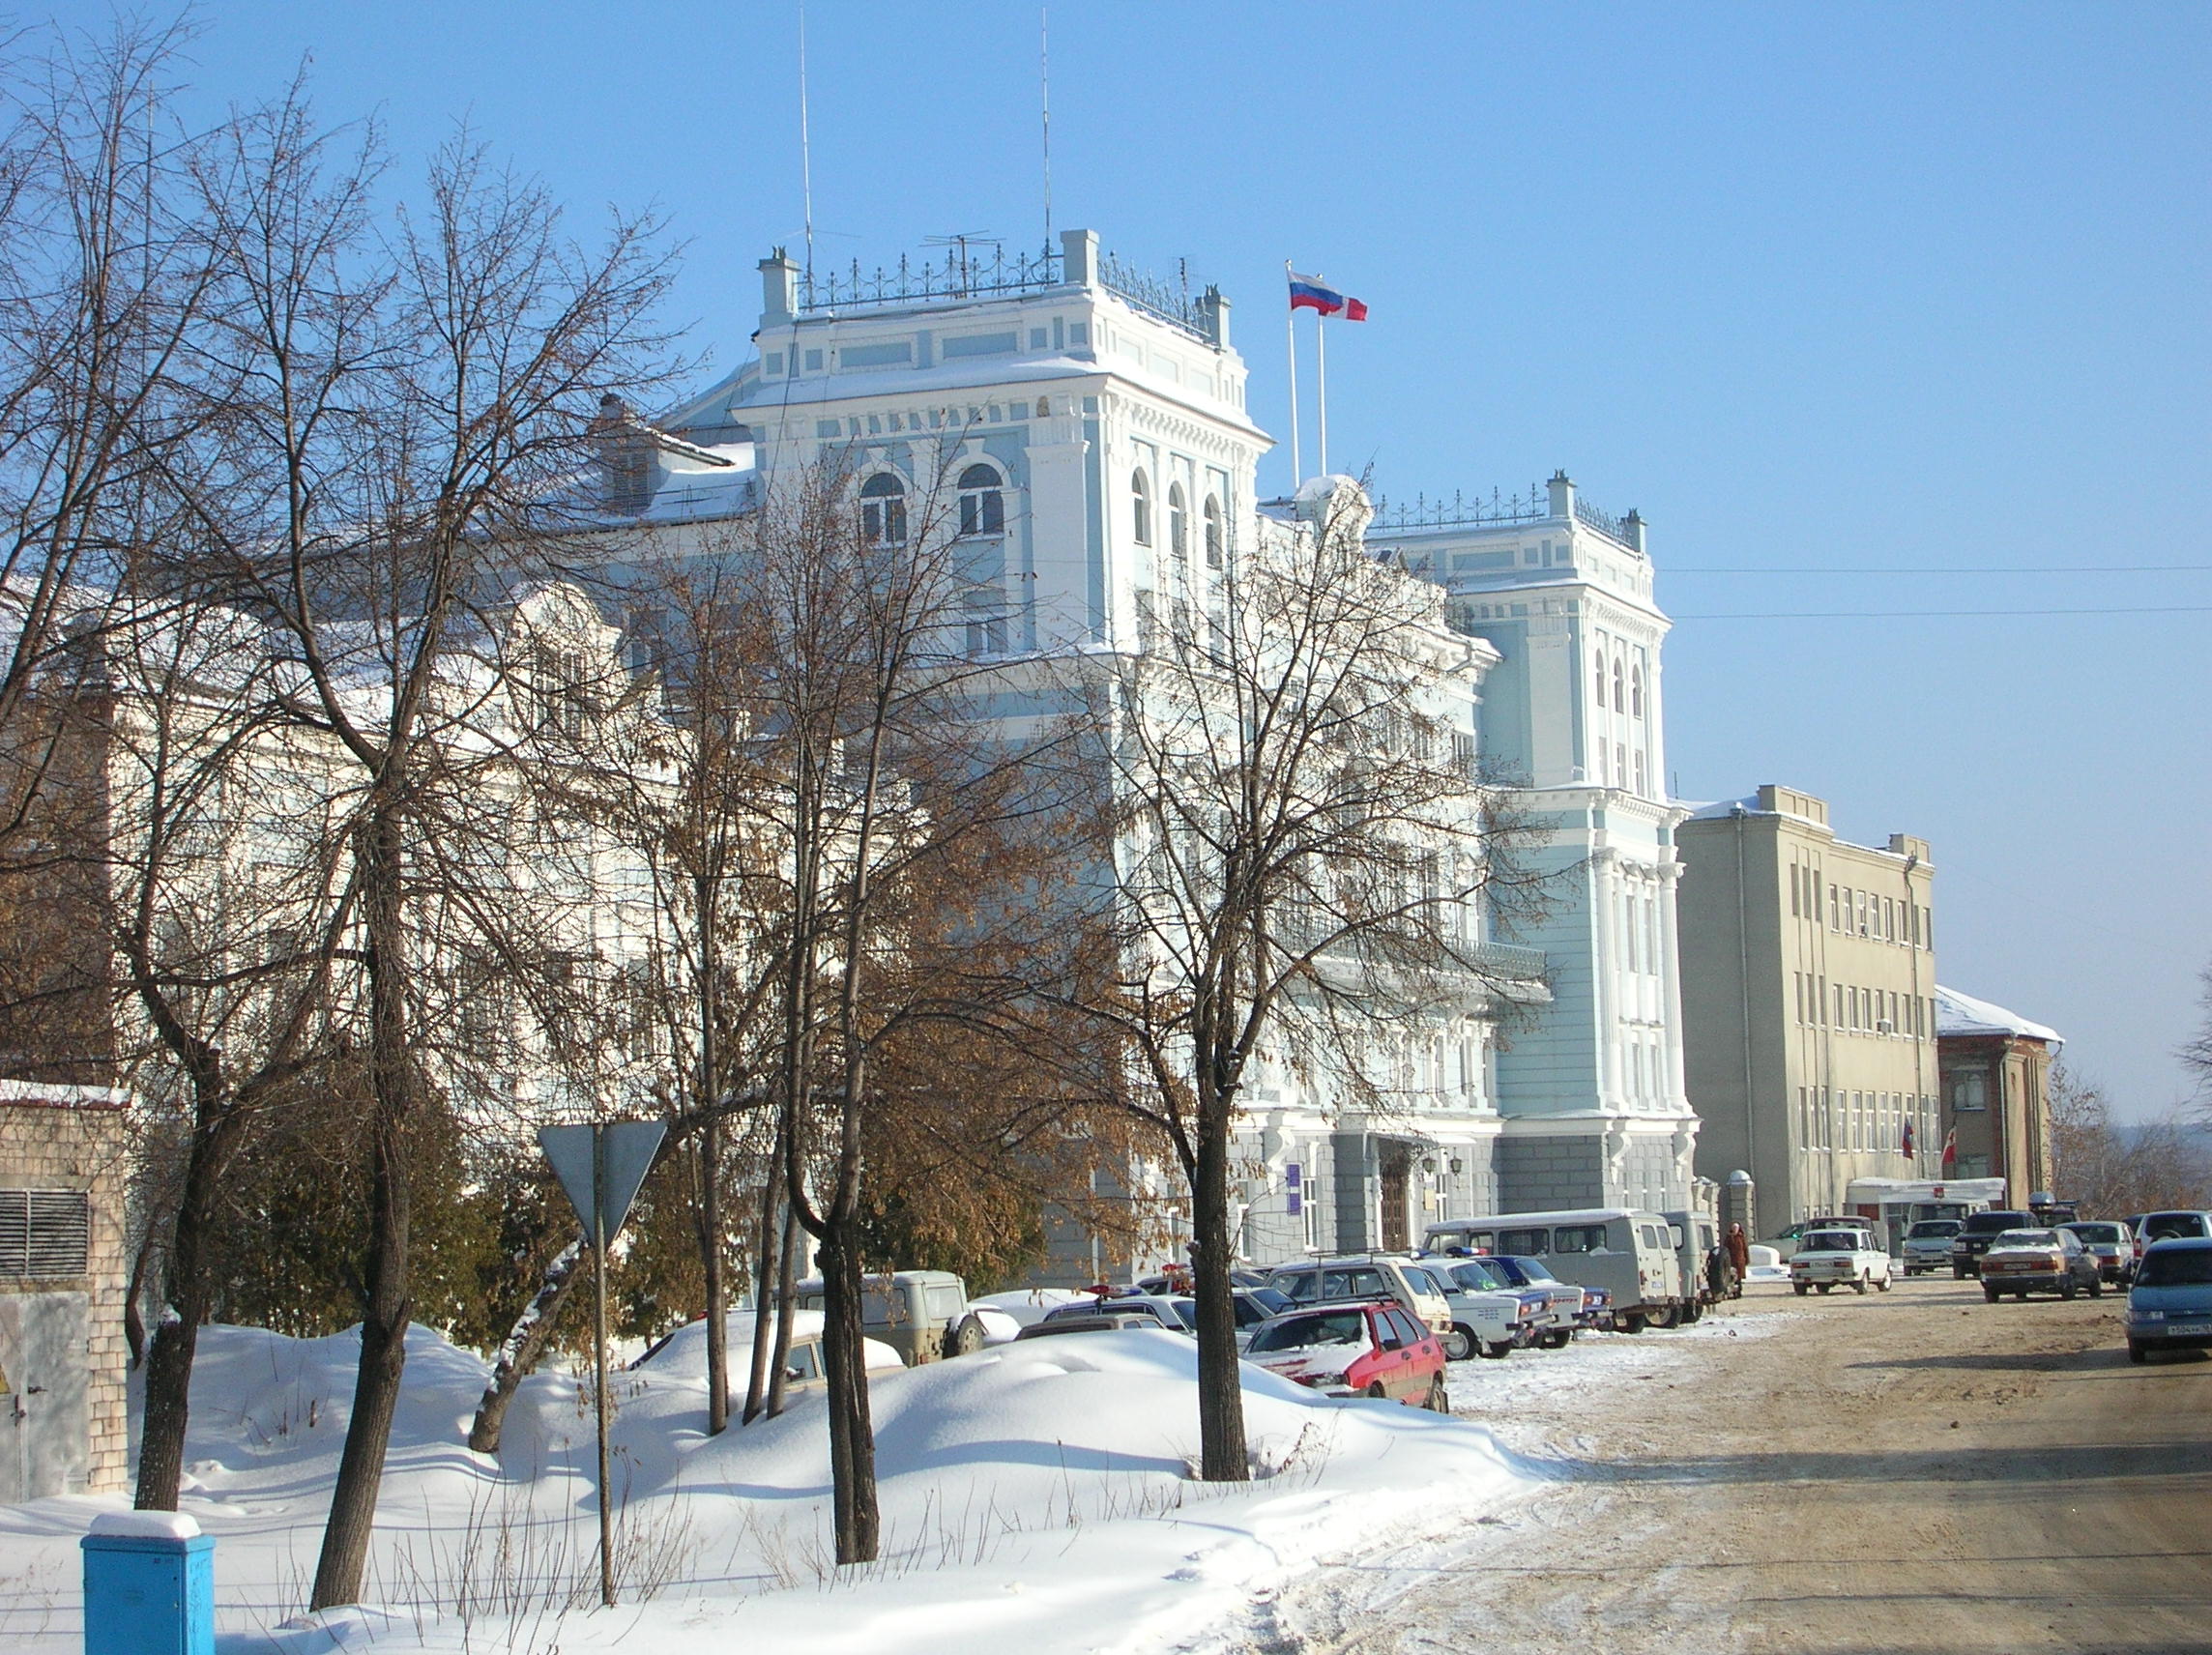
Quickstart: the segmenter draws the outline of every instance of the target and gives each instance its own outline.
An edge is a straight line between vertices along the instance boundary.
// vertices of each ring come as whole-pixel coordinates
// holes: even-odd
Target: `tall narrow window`
[[[1152,541],[1152,508],[1149,480],[1145,472],[1140,469],[1133,473],[1131,482],[1133,534],[1137,544],[1150,545]]]
[[[1207,566],[1212,570],[1224,567],[1224,552],[1225,538],[1222,509],[1218,499],[1210,495],[1206,498],[1203,508],[1204,552]]]
[[[1632,667],[1630,677],[1630,710],[1634,717],[1643,718],[1644,710],[1644,678],[1641,664]]]
[[[1639,797],[1646,795],[1646,773],[1645,755],[1639,749],[1634,755],[1634,790]]]
[[[1625,711],[1627,707],[1624,683],[1624,675],[1622,661],[1617,656],[1613,665],[1613,704],[1615,711]]]
[[[1596,706],[1602,711],[1607,705],[1607,686],[1608,682],[1605,656],[1601,650],[1595,656],[1594,674],[1596,682]]]
[[[907,537],[907,509],[903,481],[894,474],[887,472],[870,477],[860,488],[862,534],[867,542],[880,546],[903,545]]]
[[[958,478],[960,531],[963,536],[1001,534],[1004,527],[1004,510],[1002,479],[993,466],[978,463],[965,468]]]
[[[1186,501],[1181,484],[1171,484],[1168,499],[1168,527],[1170,553],[1179,573],[1186,570],[1189,556]]]

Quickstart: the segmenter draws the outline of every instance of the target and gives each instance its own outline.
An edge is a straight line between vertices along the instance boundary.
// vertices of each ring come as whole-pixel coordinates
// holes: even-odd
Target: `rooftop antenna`
[[[806,282],[810,293],[813,277],[814,239],[811,205],[810,137],[806,56],[805,13],[803,3],[798,8],[798,59],[801,149],[803,230]]]
[[[1044,249],[1048,258],[1052,249],[1053,222],[1050,150],[1049,81],[1049,15],[1047,8],[1040,7],[1040,96],[1043,178]]]
[[[983,232],[956,232],[946,235],[924,237],[924,245],[934,247],[943,247],[952,250],[948,257],[957,257],[958,278],[957,295],[964,297],[973,285],[970,246],[987,246],[998,250],[1003,243]]]

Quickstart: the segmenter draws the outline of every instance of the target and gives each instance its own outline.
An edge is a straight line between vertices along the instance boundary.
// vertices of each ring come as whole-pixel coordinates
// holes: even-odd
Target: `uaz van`
[[[1471,1252],[1528,1256],[1539,1259],[1561,1280],[1606,1290],[1612,1296],[1615,1325],[1628,1332],[1640,1332],[1646,1326],[1672,1327],[1681,1321],[1690,1299],[1674,1230],[1664,1215],[1637,1209],[1598,1208],[1507,1214],[1451,1220],[1427,1228],[1425,1249],[1437,1254],[1460,1247]]]

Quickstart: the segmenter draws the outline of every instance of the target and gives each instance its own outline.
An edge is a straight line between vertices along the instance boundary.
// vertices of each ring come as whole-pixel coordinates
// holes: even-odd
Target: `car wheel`
[[[1892,1286],[1891,1277],[1885,1276],[1875,1283],[1879,1292],[1886,1292],[1890,1291]]]
[[[1863,1272],[1854,1285],[1857,1293],[1863,1296],[1869,1292],[1869,1276]]]
[[[2089,1296],[2094,1299],[2101,1298],[2104,1289],[2102,1278],[2096,1278],[2091,1281],[2088,1286]]]
[[[1830,1292],[1834,1283],[1822,1283],[1814,1284],[1820,1294],[1824,1295]]]
[[[1540,1349],[1557,1350],[1566,1347],[1572,1339],[1572,1329],[1556,1329],[1544,1333],[1539,1340]]]
[[[1463,1327],[1456,1326],[1441,1340],[1447,1361],[1465,1361],[1473,1353],[1474,1341],[1470,1332]]]
[[[1673,1304],[1667,1304],[1649,1318],[1650,1325],[1662,1329],[1671,1329],[1676,1326],[1681,1319],[1678,1307]]]
[[[1619,1319],[1617,1325],[1620,1331],[1633,1335],[1641,1334],[1644,1331],[1646,1324],[1646,1317],[1638,1313],[1631,1313]]]
[[[2077,1297],[2079,1291],[2077,1284],[2070,1277],[2062,1285],[2060,1289],[2060,1295],[2064,1300],[2071,1301]]]
[[[1503,1359],[1511,1353],[1513,1347],[1511,1341],[1484,1342],[1480,1347],[1480,1353],[1485,1359]]]
[[[1383,1400],[1387,1399],[1387,1391],[1382,1381],[1375,1380],[1369,1385],[1364,1394],[1371,1399]]]
[[[2131,1339],[2127,1345],[2128,1355],[2131,1362],[2139,1364],[2147,1362],[2147,1350],[2141,1343]]]
[[[1424,1405],[1430,1411],[1446,1415],[1451,1411],[1448,1391],[1443,1376],[1440,1374],[1433,1378]]]
[[[1792,1283],[1794,1292],[1799,1296],[1804,1296],[1809,1292],[1810,1284],[1802,1283]]]
[[[1987,1301],[1992,1304],[1997,1303],[2000,1297],[1999,1291],[1993,1286],[1985,1285],[1984,1290]]]
[[[947,1338],[945,1345],[945,1354],[949,1357],[970,1355],[981,1350],[986,1343],[986,1329],[978,1317],[970,1314],[962,1320]]]

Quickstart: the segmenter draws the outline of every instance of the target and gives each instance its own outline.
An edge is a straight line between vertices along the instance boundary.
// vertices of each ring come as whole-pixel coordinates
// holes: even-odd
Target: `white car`
[[[1840,1284],[1850,1286],[1863,1295],[1871,1286],[1887,1292],[1892,1283],[1892,1260],[1887,1251],[1877,1244],[1869,1231],[1840,1228],[1808,1231],[1799,1237],[1789,1263],[1792,1290],[1800,1296],[1815,1289],[1824,1294]]]

